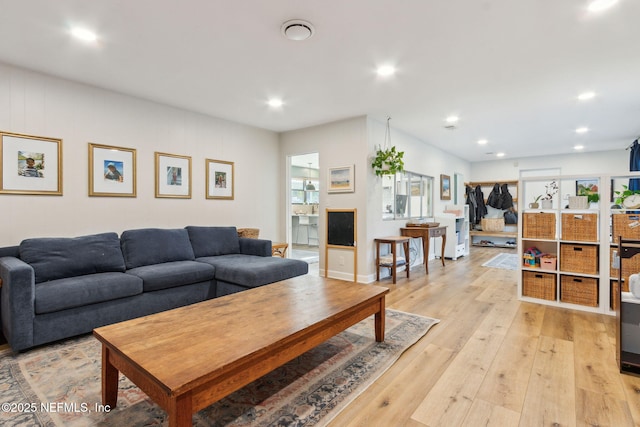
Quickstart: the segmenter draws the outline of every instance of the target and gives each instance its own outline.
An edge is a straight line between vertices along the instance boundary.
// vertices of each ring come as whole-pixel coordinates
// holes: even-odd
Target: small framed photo
[[[589,196],[594,194],[598,194],[599,190],[598,186],[600,181],[597,179],[589,179],[585,180],[576,180],[576,196]]]
[[[234,200],[234,163],[220,160],[206,159],[206,199],[219,199]]]
[[[0,132],[0,163],[1,167],[0,180],[0,193],[13,194],[48,195],[62,195],[62,139],[35,136],[4,132]]]
[[[451,200],[451,185],[450,176],[441,174],[440,177],[440,199],[443,200]]]
[[[104,197],[136,197],[136,150],[134,149],[89,143],[89,196]]]
[[[355,185],[354,165],[341,167],[329,168],[328,173],[328,180],[327,191],[330,193],[337,193],[354,192],[355,190],[354,183]]]
[[[191,198],[191,157],[155,152],[155,198]]]

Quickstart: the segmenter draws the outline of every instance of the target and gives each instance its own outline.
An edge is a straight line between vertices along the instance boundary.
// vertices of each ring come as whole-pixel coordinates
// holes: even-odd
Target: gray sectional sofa
[[[37,238],[23,240],[18,247],[0,248],[0,278],[2,282],[0,305],[3,333],[14,351],[21,351],[34,346],[89,332],[97,327],[194,303],[264,285],[308,273],[308,264],[298,260],[271,257],[271,240],[239,238],[235,227],[200,227],[190,226],[183,229],[145,229],[127,230],[119,236],[115,233],[106,233],[70,238]]]

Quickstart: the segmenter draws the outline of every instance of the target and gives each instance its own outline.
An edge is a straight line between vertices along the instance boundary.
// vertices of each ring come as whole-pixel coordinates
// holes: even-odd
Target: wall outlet
[[[339,264],[340,266],[344,266],[345,264],[344,258],[345,257],[341,256],[339,258]]]

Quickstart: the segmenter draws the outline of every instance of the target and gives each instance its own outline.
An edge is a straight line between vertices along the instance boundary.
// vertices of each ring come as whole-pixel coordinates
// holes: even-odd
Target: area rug
[[[385,342],[375,343],[373,317],[366,319],[299,357],[194,415],[192,423],[196,426],[324,426],[378,378],[410,347],[428,332],[439,320],[387,309]],[[15,356],[8,350],[0,351],[0,423],[3,427],[32,426],[154,426],[167,425],[166,414],[124,376],[120,375],[118,405],[108,412],[101,408],[101,347],[96,339],[89,335],[35,349]]]
[[[517,270],[518,268],[520,258],[518,254],[500,253],[482,265],[482,266],[487,267],[503,269],[512,270]]]

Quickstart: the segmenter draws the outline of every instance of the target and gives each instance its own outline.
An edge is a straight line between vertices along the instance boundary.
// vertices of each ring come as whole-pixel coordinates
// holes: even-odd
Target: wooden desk
[[[380,281],[380,244],[390,244],[391,248],[392,258],[391,270],[393,282],[395,285],[396,281],[397,262],[396,247],[398,243],[402,243],[404,248],[405,255],[407,279],[410,277],[409,241],[409,237],[399,236],[389,236],[391,237],[377,238],[375,239],[376,245],[376,280]]]
[[[428,264],[430,245],[430,238],[435,237],[442,237],[441,260],[443,266],[445,266],[444,255],[446,240],[446,226],[441,226],[437,227],[407,227],[401,228],[401,235],[417,238],[415,237],[422,237],[423,241],[424,262],[427,275],[428,273]]]

